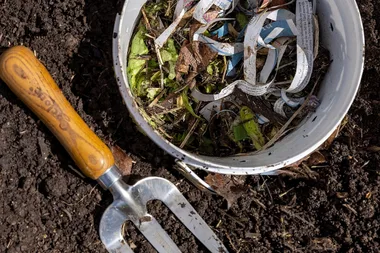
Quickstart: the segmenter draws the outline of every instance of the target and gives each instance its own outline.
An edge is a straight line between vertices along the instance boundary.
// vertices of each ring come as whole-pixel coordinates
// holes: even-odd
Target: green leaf
[[[146,60],[136,58],[140,55],[147,54],[150,52],[144,42],[145,38],[145,29],[143,26],[139,26],[139,29],[133,37],[130,49],[130,53],[128,59],[128,63],[127,70],[129,82],[130,86],[132,90],[137,96],[141,96],[141,87],[143,83],[146,79],[145,75],[141,75],[141,71],[143,70],[145,66]]]
[[[206,137],[203,137],[200,142],[199,150],[201,153],[209,155],[213,155],[214,149],[212,140]]]
[[[247,132],[242,124],[238,124],[240,125],[233,126],[233,130],[234,138],[235,141],[241,141],[250,137],[248,136]]]
[[[221,71],[221,67],[223,67],[221,63],[222,63],[221,59],[217,59],[213,61],[207,66],[207,70],[206,68],[208,74],[212,76],[219,76],[219,75]]]
[[[161,88],[147,88],[147,96],[149,100],[150,101],[151,101],[161,92]]]
[[[148,68],[150,69],[154,69],[159,67],[158,61],[156,60],[148,60]]]
[[[161,77],[161,73],[162,72],[158,71],[156,72],[151,76],[150,80],[153,82],[159,81]]]
[[[165,87],[175,89],[177,89],[179,86],[177,82],[171,79],[167,78],[166,79],[165,77],[164,82]]]
[[[207,67],[207,73],[212,76],[213,74],[213,67],[210,63]]]
[[[170,61],[169,64],[169,73],[168,77],[170,80],[174,80],[176,76],[175,68],[176,64],[176,62]]]
[[[161,11],[162,11],[167,8],[167,6],[166,1],[161,1],[157,3],[156,2],[152,2],[144,6],[144,9],[147,15],[150,19],[155,19],[151,21],[153,21],[158,18],[155,16]]]
[[[206,88],[205,90],[207,94],[209,94],[213,93],[214,89],[215,91],[215,86],[212,84],[208,84],[207,83]]]
[[[240,27],[243,28],[247,25],[249,21],[248,20],[247,16],[240,12],[238,12],[236,16],[237,21]]]
[[[175,68],[176,62],[178,58],[178,54],[176,48],[175,49],[175,44],[173,39],[168,39],[168,40],[164,47],[160,51],[161,56],[163,63],[164,63],[168,62],[169,66],[169,74],[168,78],[172,80],[175,78],[176,74],[175,72]]]
[[[189,101],[187,94],[187,89],[186,89],[181,93],[181,97],[182,99],[183,105],[190,113],[190,114],[199,119],[201,119],[194,111]]]
[[[252,140],[254,145],[257,150],[260,150],[265,143],[265,140],[261,132],[259,125],[256,121],[256,118],[254,114],[251,109],[246,106],[243,106],[240,110],[240,117],[242,122],[244,122],[243,125],[248,135]]]
[[[185,138],[187,134],[188,133],[184,132],[182,133],[178,133],[174,135],[174,141],[177,143],[182,143]]]

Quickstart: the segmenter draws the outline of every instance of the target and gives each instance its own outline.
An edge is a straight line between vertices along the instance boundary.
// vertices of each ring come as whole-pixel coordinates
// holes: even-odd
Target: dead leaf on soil
[[[289,165],[284,168],[284,169],[289,168],[297,168],[301,167],[301,164],[306,161],[310,158],[310,154],[309,156],[307,156],[300,160],[296,161],[296,162]]]
[[[321,238],[317,238],[313,239],[310,243],[310,249],[313,250],[322,252],[329,251],[335,251],[337,248],[332,239],[325,237]]]
[[[371,152],[380,152],[380,147],[376,146],[372,146],[367,149],[367,150]]]
[[[324,150],[325,150],[329,149],[333,142],[337,137],[342,130],[347,124],[349,121],[349,120],[348,116],[345,116],[341,123],[336,129],[330,136],[321,146],[320,148]]]
[[[325,163],[326,161],[326,159],[322,153],[318,151],[317,151],[313,153],[312,153],[308,159],[306,163],[307,163],[308,166],[313,166],[318,165],[322,163]]]
[[[336,138],[338,135],[340,131],[340,127],[338,127],[330,136],[322,145],[321,148],[325,150],[328,149],[329,149],[333,142]]]
[[[244,180],[237,177],[218,174],[210,174],[205,178],[205,182],[211,186],[218,194],[227,200],[228,205],[228,209],[232,206],[237,199],[245,192],[244,185]]]
[[[111,152],[112,152],[115,159],[115,163],[122,173],[123,176],[128,176],[131,174],[132,166],[134,162],[131,157],[124,152],[121,148],[115,145],[111,147]]]
[[[336,195],[338,198],[343,199],[348,198],[349,194],[348,192],[337,192]]]

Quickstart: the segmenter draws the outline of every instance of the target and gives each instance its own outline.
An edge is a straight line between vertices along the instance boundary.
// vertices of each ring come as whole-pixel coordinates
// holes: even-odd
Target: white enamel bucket
[[[323,81],[318,96],[321,100],[321,104],[315,113],[300,127],[267,150],[255,154],[242,156],[218,157],[201,156],[184,150],[172,144],[163,137],[148,124],[139,112],[128,83],[127,72],[127,55],[134,28],[140,17],[140,10],[145,1],[133,0],[126,0],[122,12],[116,19],[113,40],[113,48],[114,66],[119,89],[132,117],[139,126],[154,142],[168,153],[178,159],[182,165],[186,164],[215,173],[242,175],[255,174],[270,174],[276,170],[298,161],[313,152],[329,137],[338,126],[348,111],[357,93],[362,76],[364,61],[364,33],[360,14],[355,0],[317,0],[317,12],[320,22],[320,36],[322,45],[329,50],[333,61]]]

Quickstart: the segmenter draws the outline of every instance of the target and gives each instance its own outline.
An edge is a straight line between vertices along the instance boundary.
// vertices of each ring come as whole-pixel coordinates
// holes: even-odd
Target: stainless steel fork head
[[[121,175],[117,167],[113,167],[99,179],[99,183],[104,187],[109,189],[113,193],[114,200],[104,213],[100,223],[100,236],[102,241],[109,252],[118,253],[133,252],[126,241],[123,235],[123,226],[128,219],[136,226],[158,252],[172,253],[181,252],[177,246],[153,216],[147,212],[147,202],[151,200],[161,200],[193,234],[212,252],[219,253],[228,252],[220,240],[180,192],[173,183],[163,178],[155,177],[149,177],[141,180],[132,186],[128,185],[121,179]]]

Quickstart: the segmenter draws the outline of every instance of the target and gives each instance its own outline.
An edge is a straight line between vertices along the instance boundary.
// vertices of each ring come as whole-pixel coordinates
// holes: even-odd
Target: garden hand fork
[[[212,252],[227,252],[225,247],[195,210],[174,185],[166,179],[155,177],[149,177],[141,180],[132,186],[122,182],[120,170],[115,166],[113,155],[109,149],[93,132],[80,117],[65,98],[47,70],[28,48],[22,46],[18,46],[9,49],[0,56],[0,76],[14,93],[37,115],[58,139],[84,174],[90,178],[98,181],[100,185],[112,192],[114,199],[113,203],[109,206],[103,215],[100,224],[100,238],[109,252],[133,252],[123,237],[123,224],[129,219],[159,252],[181,252],[177,246],[159,224],[156,219],[147,212],[146,202],[154,199],[161,200],[196,237]]]

